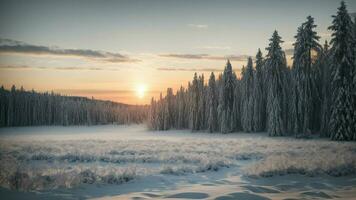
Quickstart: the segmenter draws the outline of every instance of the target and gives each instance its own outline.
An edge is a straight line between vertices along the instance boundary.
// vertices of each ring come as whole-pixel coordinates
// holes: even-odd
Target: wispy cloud
[[[41,55],[66,56],[77,57],[87,59],[104,62],[114,63],[131,62],[136,62],[140,60],[130,58],[128,56],[117,53],[107,52],[88,49],[65,49],[57,47],[52,47],[35,45],[29,44],[19,41],[7,39],[0,39],[0,53],[4,54],[7,53],[30,54],[31,55]]]
[[[93,71],[116,71],[120,70],[116,68],[112,68],[94,67],[54,67],[36,66],[18,65],[0,65],[0,71],[1,69],[8,70],[13,70],[26,69],[30,69],[49,70],[56,70],[73,71],[71,70],[78,71],[82,70]]]
[[[207,29],[209,26],[205,24],[188,24],[189,27],[199,29]]]
[[[217,50],[229,50],[232,48],[229,46],[201,46],[203,47],[199,47],[197,48],[202,49]]]
[[[171,66],[173,67],[160,67],[156,68],[156,70],[161,71],[169,71],[176,72],[180,71],[185,72],[183,71],[190,72],[221,72],[225,69],[223,67],[219,68],[209,68],[191,67],[175,67]],[[234,70],[238,75],[241,71],[241,68],[235,68]]]
[[[157,68],[156,69],[156,70],[163,71],[204,71],[213,72],[217,71],[219,72],[224,70],[221,68],[193,68],[177,67],[159,67]]]
[[[16,66],[18,65],[0,65],[0,69],[31,69],[31,67],[30,66],[20,65]]]
[[[191,59],[198,59],[217,60],[226,60],[228,59],[232,61],[245,61],[251,56],[245,55],[231,55],[221,56],[205,54],[162,54],[159,56],[172,58]]]
[[[57,89],[54,91],[62,93],[67,93],[84,94],[118,94],[126,94],[133,93],[136,91],[130,90],[108,90],[90,89]]]
[[[101,89],[56,89],[53,91],[66,94],[71,94],[82,95],[84,96],[89,94],[94,95],[131,95],[137,92],[134,90],[119,90]],[[150,90],[146,92],[153,93],[158,93],[161,91],[155,90]]]
[[[209,56],[208,54],[162,54],[159,56],[166,57],[176,58],[191,59],[203,59]]]

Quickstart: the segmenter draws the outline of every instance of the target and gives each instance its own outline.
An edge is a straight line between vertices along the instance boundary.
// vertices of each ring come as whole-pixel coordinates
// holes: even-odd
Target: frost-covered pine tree
[[[247,65],[242,75],[242,115],[241,122],[243,131],[250,132],[254,131],[253,130],[253,116],[254,104],[253,106],[254,101],[253,97],[254,81],[254,77],[253,62],[251,56],[250,58],[249,56]]]
[[[199,112],[198,117],[199,123],[198,130],[204,130],[206,127],[206,111],[205,107],[206,103],[205,104],[206,99],[206,95],[204,81],[204,75],[202,74],[203,75],[199,76],[198,86],[199,96],[199,100],[198,105],[199,103],[198,110]]]
[[[284,110],[284,102],[283,95],[285,88],[283,74],[284,76],[285,60],[285,55],[281,48],[280,43],[283,42],[277,31],[274,31],[268,47],[266,49],[268,52],[266,58],[266,65],[265,65],[267,73],[267,83],[266,81],[268,91],[267,98],[267,130],[270,136],[281,136],[285,134],[283,116],[283,112],[287,112],[287,110]]]
[[[158,103],[157,106],[158,107],[157,110],[158,117],[157,118],[157,124],[158,130],[164,130],[165,116],[165,106],[163,98],[162,93],[160,93],[160,98]]]
[[[191,111],[192,129],[194,131],[199,130],[200,125],[199,112],[199,100],[200,96],[199,87],[199,83],[197,73],[195,73],[194,76],[191,88],[191,102],[190,107],[191,105],[190,113]]]
[[[215,76],[213,72],[212,72],[210,76],[209,82],[208,85],[208,96],[207,94],[208,108],[209,112],[208,113],[208,120],[207,125],[208,123],[208,128],[209,132],[214,132],[218,131],[218,115],[217,111],[218,103],[217,89],[215,80]]]
[[[254,80],[253,99],[254,100],[253,107],[254,105],[253,112],[253,130],[257,132],[259,131],[263,131],[265,128],[266,104],[265,99],[264,80],[264,62],[262,54],[262,53],[259,48],[257,53],[256,56],[256,60]]]
[[[187,106],[186,111],[187,109],[188,127],[189,129],[193,130],[193,125],[194,119],[193,121],[194,116],[192,110],[193,112],[193,89],[192,82],[188,82],[187,93]]]
[[[232,127],[233,131],[240,131],[241,129],[241,96],[242,98],[241,91],[241,80],[238,80],[235,72],[233,72],[233,79],[235,83],[234,92],[233,113],[232,111]]]
[[[353,95],[353,72],[355,69],[355,37],[353,29],[353,24],[346,8],[345,2],[342,1],[337,13],[333,18],[332,25],[328,28],[333,31],[332,35],[331,44],[332,46],[330,51],[332,71],[332,108],[330,122],[330,136],[332,140],[356,140],[355,134],[356,130],[355,112],[356,108],[355,95]]]
[[[353,95],[353,105],[355,105],[354,110],[354,115],[353,119],[354,119],[353,135],[351,139],[355,141],[356,139],[356,104],[355,106],[356,102],[356,16],[355,14],[353,23],[354,25],[354,35],[353,33],[354,39],[353,47],[354,51],[354,59],[353,76],[353,81],[352,85]]]
[[[157,110],[156,106],[156,102],[152,96],[151,101],[150,109],[149,120],[149,128],[153,130],[156,130],[157,128],[157,121],[156,119],[157,117],[156,108]]]
[[[181,86],[179,91],[177,93],[177,102],[176,100],[177,106],[177,128],[180,129],[187,128],[187,112],[186,114],[187,109],[186,106],[187,108],[186,94],[185,90],[183,86]]]
[[[331,108],[330,110],[331,104],[331,71],[329,59],[329,46],[327,41],[325,41],[325,43],[321,53],[319,57],[318,58],[318,65],[320,69],[321,74],[321,78],[320,82],[321,86],[321,97],[320,126],[320,135],[324,137],[328,137],[330,136],[329,127],[329,123]]]
[[[164,130],[167,130],[173,127],[174,125],[174,113],[175,115],[174,108],[174,97],[172,88],[167,88],[167,92],[164,103],[164,109],[165,115],[164,113],[165,118],[164,123]]]
[[[302,26],[298,28],[298,32],[296,36],[296,40],[294,52],[292,73],[293,87],[292,104],[291,104],[294,116],[293,117],[294,122],[293,123],[294,127],[293,129],[295,134],[305,134],[310,132],[314,123],[320,123],[313,119],[313,114],[315,107],[313,100],[314,95],[318,92],[316,86],[312,68],[313,66],[312,52],[320,52],[321,47],[318,43],[319,38],[313,29],[317,26],[314,23],[314,19],[309,15],[306,22],[302,24]]]
[[[234,99],[234,95],[235,81],[233,76],[232,67],[230,61],[228,60],[225,68],[223,74],[221,82],[221,90],[219,98],[219,104],[218,108],[220,124],[220,130],[222,133],[226,133],[234,131],[233,130],[232,124],[233,109]]]

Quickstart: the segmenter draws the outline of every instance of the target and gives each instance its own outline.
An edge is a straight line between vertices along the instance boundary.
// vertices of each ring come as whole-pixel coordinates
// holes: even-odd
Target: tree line
[[[128,105],[114,102],[91,99],[84,97],[65,96],[51,92],[40,93],[33,90],[31,91],[25,91],[22,86],[19,90],[14,85],[10,90],[6,90],[3,86],[0,89],[0,127],[21,126],[54,125],[88,125],[111,124],[120,124],[141,123],[147,118],[148,106]]]
[[[256,132],[267,131],[270,136],[294,135],[298,137],[308,136],[312,133],[318,133],[333,140],[356,140],[356,22],[352,20],[343,1],[333,19],[332,24],[328,29],[332,31],[332,38],[329,45],[326,40],[324,46],[319,43],[320,38],[315,31],[316,26],[313,17],[308,16],[305,22],[298,27],[294,45],[293,63],[291,67],[287,66],[285,53],[281,47],[282,40],[277,31],[274,32],[266,49],[267,54],[264,58],[259,48],[254,60],[248,57],[247,65],[243,67],[239,77],[232,69],[231,64],[228,60],[224,71],[217,76],[212,72],[206,85],[203,74],[198,76],[196,72],[192,81],[188,83],[187,88],[181,87],[174,95],[172,89],[168,88],[165,98],[161,93],[160,98],[156,100],[152,98],[148,123],[150,128],[156,130],[181,129],[191,129],[192,131],[205,130],[224,133],[241,131],[248,132]]]

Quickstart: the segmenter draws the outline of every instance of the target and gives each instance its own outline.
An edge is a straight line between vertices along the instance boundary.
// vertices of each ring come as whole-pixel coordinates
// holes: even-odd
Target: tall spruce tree
[[[235,83],[234,86],[234,98],[233,103],[232,122],[232,127],[233,131],[240,131],[241,129],[241,96],[242,98],[241,91],[241,80],[237,79],[236,73],[234,71],[233,73],[233,79]]]
[[[219,98],[219,104],[218,108],[220,124],[220,131],[223,133],[233,132],[232,121],[233,113],[234,97],[235,81],[233,76],[232,67],[230,61],[228,60],[225,68],[223,73],[221,85],[221,90]]]
[[[204,75],[203,73],[200,77],[199,75],[198,88],[199,93],[198,112],[198,117],[199,123],[198,130],[204,130],[206,127],[206,111],[205,107],[206,105],[205,103],[206,99],[206,95],[204,81]]]
[[[329,123],[331,108],[331,99],[332,101],[331,94],[331,71],[329,59],[329,46],[327,41],[325,41],[322,52],[318,58],[318,64],[320,69],[321,75],[320,83],[321,85],[321,101],[320,122],[320,135],[323,137],[329,137],[330,135],[329,128],[330,130]]]
[[[186,94],[185,90],[182,85],[177,93],[177,110],[178,108],[177,115],[177,128],[180,129],[187,128],[187,115],[186,110],[187,104],[185,94]]]
[[[156,102],[152,96],[151,101],[150,109],[149,120],[149,128],[155,130],[157,129],[157,121],[156,119],[157,117],[156,108],[157,110],[156,106]]]
[[[313,63],[312,54],[314,52],[320,52],[321,47],[318,43],[319,38],[313,29],[317,26],[314,23],[314,19],[309,15],[306,22],[302,24],[302,26],[298,28],[298,32],[296,36],[296,40],[294,52],[293,69],[292,75],[293,79],[293,92],[292,106],[294,106],[293,110],[295,115],[293,118],[295,120],[293,124],[295,134],[299,134],[301,133],[305,134],[311,130],[314,123],[320,123],[313,119],[315,106],[313,102],[314,96],[318,92],[316,86],[315,79],[312,67]]]
[[[158,107],[157,110],[158,117],[157,118],[157,124],[158,130],[164,130],[165,116],[164,102],[163,97],[161,92],[160,94],[160,98],[158,103],[157,106]]]
[[[190,103],[191,108],[192,124],[192,130],[194,131],[199,130],[200,126],[199,109],[200,96],[199,87],[199,82],[197,74],[195,72],[191,88],[191,105]]]
[[[353,116],[354,122],[353,133],[354,133],[351,139],[355,141],[356,139],[356,105],[356,16],[354,12],[354,22],[353,20],[354,27],[353,32],[354,30],[353,36],[355,37],[353,38],[354,40],[353,46],[354,52],[353,51],[354,58],[353,72],[352,76],[353,75],[352,89],[353,93],[353,102],[354,108],[353,106],[354,112],[354,118]]]
[[[254,80],[253,101],[254,99],[253,107],[254,105],[253,112],[253,130],[257,132],[259,131],[263,131],[265,128],[266,104],[265,100],[264,79],[264,68],[264,62],[262,54],[262,53],[259,48],[257,55],[256,53],[256,58],[255,73]]]
[[[247,65],[242,75],[242,120],[241,118],[242,127],[243,131],[250,132],[254,131],[253,130],[253,111],[254,107],[253,103],[254,103],[253,95],[254,81],[254,77],[253,62],[251,56],[250,58],[249,56]]]
[[[167,93],[165,99],[165,111],[164,109],[165,115],[164,126],[164,130],[167,130],[173,127],[174,125],[174,114],[175,116],[174,109],[174,97],[172,88],[167,88]]]
[[[283,110],[284,106],[283,104],[284,102],[283,95],[285,88],[283,77],[285,65],[285,55],[281,48],[280,44],[283,42],[277,31],[274,31],[268,47],[266,49],[268,52],[266,57],[267,83],[268,94],[267,95],[267,130],[270,136],[281,136],[285,134],[284,122],[283,119],[283,113],[287,110]]]
[[[215,76],[213,72],[212,72],[210,76],[209,82],[208,85],[208,97],[207,95],[208,107],[209,110],[208,115],[208,128],[209,132],[214,132],[218,131],[218,115],[217,110],[218,102],[217,89],[215,80]]]
[[[337,13],[333,18],[332,25],[328,28],[333,31],[332,35],[331,44],[332,45],[331,50],[332,82],[332,108],[330,122],[331,125],[330,130],[330,136],[332,140],[356,140],[355,134],[356,130],[355,112],[356,108],[355,103],[355,95],[353,95],[353,88],[352,84],[353,80],[353,72],[355,68],[355,48],[354,42],[355,38],[351,19],[346,8],[345,2],[342,1]]]

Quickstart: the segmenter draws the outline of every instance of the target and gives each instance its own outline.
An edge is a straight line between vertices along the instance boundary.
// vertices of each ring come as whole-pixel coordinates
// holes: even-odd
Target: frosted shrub
[[[299,140],[287,138],[270,138],[262,135],[242,134],[228,136],[224,138],[202,138],[198,141],[194,140],[68,140],[38,141],[6,141],[0,140],[0,186],[17,190],[33,190],[75,187],[82,184],[122,184],[131,180],[149,175],[164,174],[185,176],[194,173],[201,173],[218,171],[224,168],[232,168],[244,164],[243,171],[246,175],[263,177],[268,176],[291,174],[304,174],[310,176],[315,176],[321,174],[327,174],[333,176],[342,176],[356,173],[355,148],[354,143],[342,143],[320,140]]]

